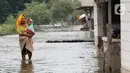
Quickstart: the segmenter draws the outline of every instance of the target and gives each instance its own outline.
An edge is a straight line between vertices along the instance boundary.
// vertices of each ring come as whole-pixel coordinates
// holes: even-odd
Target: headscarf
[[[25,14],[22,14],[18,16],[16,23],[16,29],[21,23],[22,19],[24,15]]]
[[[28,27],[27,23],[27,19],[26,22],[27,27],[24,27],[24,29],[21,25],[21,23],[23,16],[26,17],[22,14],[18,16],[16,23],[16,29],[19,35],[20,34],[21,34],[23,30],[27,30]]]

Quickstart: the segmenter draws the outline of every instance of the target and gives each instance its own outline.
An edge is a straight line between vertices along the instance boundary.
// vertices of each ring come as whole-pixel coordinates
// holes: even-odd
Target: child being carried
[[[35,35],[33,23],[33,20],[32,19],[28,19],[27,22],[29,26],[27,30],[27,33],[30,34]]]

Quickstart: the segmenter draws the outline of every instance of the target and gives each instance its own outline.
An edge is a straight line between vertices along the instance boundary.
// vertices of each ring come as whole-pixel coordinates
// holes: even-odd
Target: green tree
[[[61,21],[61,19],[66,19],[70,13],[71,14],[73,12],[73,8],[71,4],[73,4],[71,2],[63,0],[58,0],[57,2],[52,4],[51,11],[52,12],[53,20],[57,20]]]
[[[24,0],[24,3],[30,3],[34,0]]]
[[[0,0],[0,23],[3,23],[6,19],[6,18],[8,15],[8,6],[9,8],[7,0]]]
[[[32,1],[43,2],[48,3],[50,1],[48,0],[34,0]]]
[[[38,25],[45,24],[49,24],[51,21],[56,22],[67,20],[71,20],[72,17],[76,17],[80,12],[75,11],[74,9],[80,5],[81,4],[77,1],[76,0],[73,2],[70,0],[50,0],[49,5],[48,3],[49,8],[48,8],[46,3],[44,1],[42,2],[34,1],[30,3],[27,3],[25,4],[26,8],[22,11],[19,12],[18,15],[23,14],[25,14],[28,18],[32,18],[34,20],[34,24]],[[14,24],[15,22],[13,21],[17,20],[11,15],[7,18],[6,24],[8,24],[9,21],[11,24],[11,20]]]
[[[9,12],[12,14],[14,14],[21,10],[25,9],[24,2],[24,0],[7,0],[9,5]]]
[[[49,9],[46,8],[46,4],[43,2],[41,3],[37,2],[33,2],[30,4],[26,4],[26,9],[23,11],[19,12],[19,14],[24,14],[30,18],[32,18],[34,20],[34,24],[41,25],[39,24],[49,23],[50,22],[52,17],[51,18],[51,13]]]

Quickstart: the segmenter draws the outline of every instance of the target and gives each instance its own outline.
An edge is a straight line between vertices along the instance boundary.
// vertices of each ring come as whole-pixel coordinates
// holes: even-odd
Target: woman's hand
[[[32,37],[32,35],[27,33],[25,30],[21,35],[22,36],[26,36],[30,38]]]
[[[32,30],[31,30],[29,28],[26,32],[31,35],[32,38],[35,34]]]

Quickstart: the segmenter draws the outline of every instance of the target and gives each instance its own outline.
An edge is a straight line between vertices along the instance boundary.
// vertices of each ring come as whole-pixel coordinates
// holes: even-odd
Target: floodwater
[[[99,69],[98,62],[99,62],[97,58],[96,58],[98,55],[97,51],[94,46],[93,42],[85,42],[61,43],[46,43],[47,40],[65,40],[78,39],[80,40],[85,39],[89,39],[89,33],[86,31],[76,31],[60,32],[52,31],[47,32],[47,31],[45,32],[36,32],[36,34],[34,38],[33,37],[34,43],[34,49],[33,54],[32,61],[28,61],[28,58],[25,62],[21,62],[21,58],[19,46],[18,35],[14,35],[4,36],[0,37],[0,73],[97,73]]]

